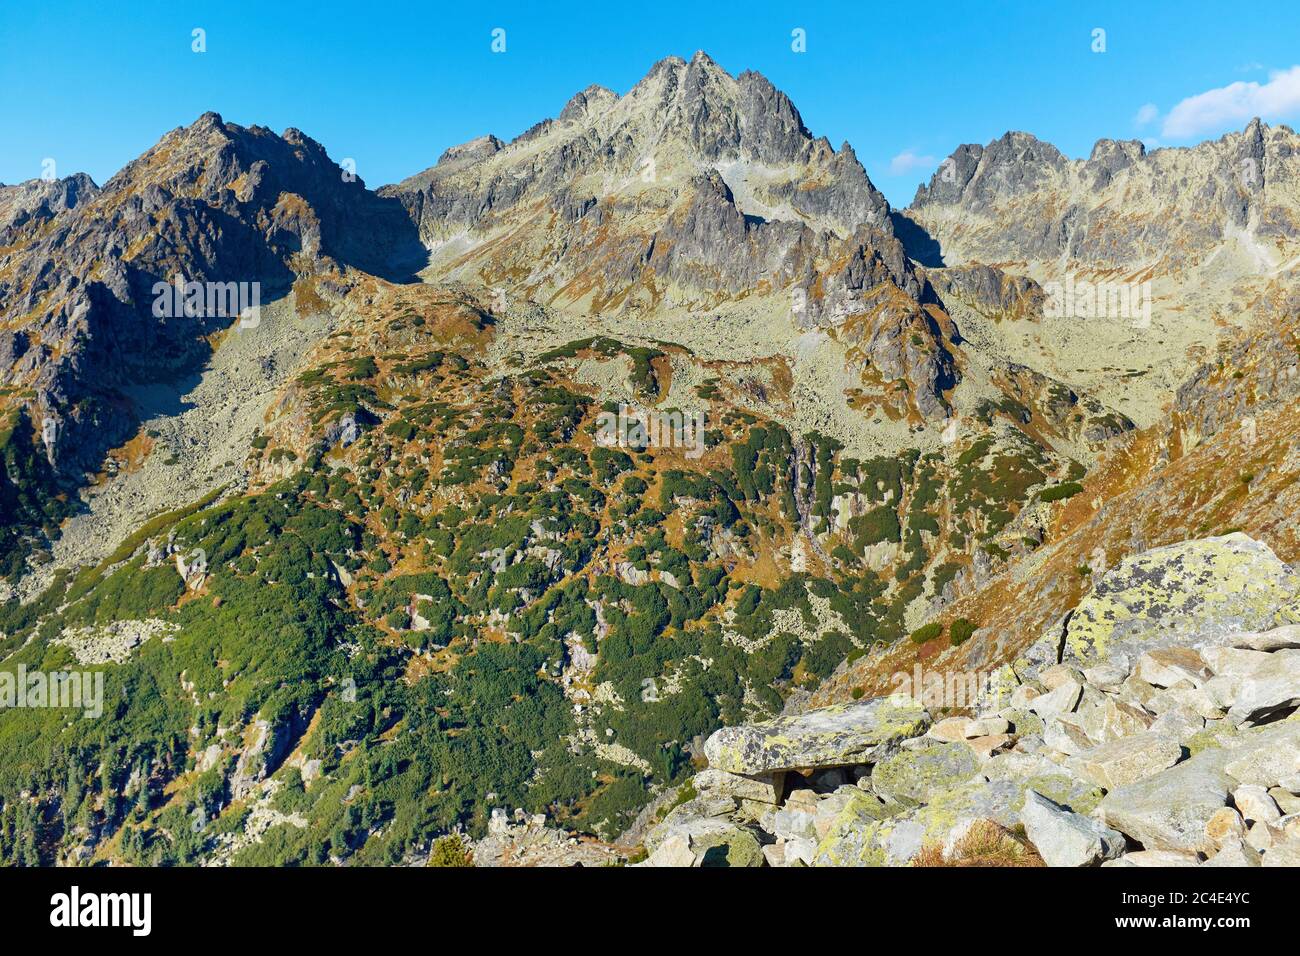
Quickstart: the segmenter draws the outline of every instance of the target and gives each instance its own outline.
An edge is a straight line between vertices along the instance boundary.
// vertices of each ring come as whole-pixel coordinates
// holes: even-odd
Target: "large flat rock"
[[[913,703],[881,698],[858,703],[839,705],[747,725],[720,729],[707,739],[704,750],[711,768],[739,774],[759,774],[776,771],[873,763],[892,753],[900,741],[924,734],[930,723],[928,712]]]
[[[1125,559],[1102,577],[1092,592],[1079,603],[1066,628],[1065,657],[1088,666],[1119,652],[1133,658],[1153,648],[1204,642],[1227,643],[1234,634],[1261,631],[1289,622],[1278,619],[1278,611],[1300,594],[1300,578],[1266,546],[1241,533],[1195,540],[1154,549]]]

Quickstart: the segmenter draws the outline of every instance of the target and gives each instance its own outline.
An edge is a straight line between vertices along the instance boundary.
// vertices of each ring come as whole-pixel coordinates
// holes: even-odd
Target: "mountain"
[[[873,764],[920,761],[1058,767],[1061,739],[995,712],[962,714],[1008,725],[929,755],[937,713],[918,715],[876,750],[809,756],[810,777],[731,758],[723,743],[871,709],[914,667],[1014,675],[1015,684],[1047,696],[1065,674],[1090,706],[1154,708],[1098,678],[1044,670],[1068,624],[1117,587],[1110,571],[1160,546],[1250,553],[1280,581],[1300,550],[1292,531],[1297,350],[1290,130],[1260,126],[1184,151],[1104,143],[1079,162],[1022,133],[959,151],[906,211],[889,208],[850,149],[812,136],[792,103],[756,72],[733,77],[703,54],[662,60],[624,95],[593,86],[509,144],[485,133],[402,182],[371,191],[301,132],[236,126],[211,113],[173,132],[99,188],[84,176],[0,187],[1,575],[0,676],[73,670],[103,677],[102,721],[43,707],[0,712],[0,860],[81,864],[544,864],[715,861],[721,841],[752,862],[828,862],[881,849],[862,819],[887,803],[905,833],[930,832],[940,789],[893,801]],[[177,276],[208,288],[257,284],[261,310],[165,308]],[[1106,281],[1139,286],[1134,314],[1075,313],[1060,298]],[[1260,187],[1234,204],[1237,158],[1260,160]],[[759,848],[805,841],[839,812],[835,847]],[[1289,593],[1247,626],[1288,625]],[[999,831],[1002,850],[1031,863],[1045,854]],[[1065,789],[1040,794],[1065,803],[1088,776],[1064,767]],[[1113,831],[1141,843],[1141,831],[1116,816]]]

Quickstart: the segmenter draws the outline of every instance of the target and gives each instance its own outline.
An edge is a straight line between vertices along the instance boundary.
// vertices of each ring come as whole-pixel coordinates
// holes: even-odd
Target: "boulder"
[[[1272,651],[1285,648],[1300,648],[1300,624],[1289,624],[1263,632],[1234,635],[1231,639],[1229,646],[1258,651]]]
[[[1249,720],[1254,721],[1270,715],[1279,710],[1296,707],[1300,702],[1300,650],[1279,650],[1267,655],[1267,659],[1239,678],[1235,701],[1228,713],[1228,719],[1236,724]]]
[[[1206,834],[1214,846],[1221,847],[1236,841],[1240,841],[1245,838],[1247,831],[1246,823],[1239,812],[1231,807],[1223,807],[1214,813],[1206,823]]]
[[[1026,794],[1020,816],[1028,838],[1048,866],[1063,867],[1077,867],[1088,866],[1117,857],[1124,851],[1126,845],[1123,835],[1095,820],[1070,811],[1030,789]]]
[[[1224,772],[1221,752],[1209,751],[1172,768],[1110,791],[1100,803],[1098,813],[1101,820],[1150,850],[1157,849],[1189,853],[1213,851],[1216,847],[1205,831],[1211,817],[1226,804],[1229,793],[1229,779]]]
[[[645,862],[651,866],[747,867],[762,866],[764,859],[758,839],[752,830],[721,817],[707,817],[675,818],[671,815],[647,836],[646,845],[651,854]]]
[[[1067,678],[1054,689],[1033,699],[1027,708],[1044,720],[1072,712],[1080,700],[1083,688],[1081,684]]]
[[[1103,863],[1102,866],[1111,867],[1187,867],[1200,865],[1198,856],[1193,853],[1186,853],[1164,850],[1143,850],[1125,854],[1114,860]]]
[[[963,743],[934,744],[916,751],[902,750],[875,765],[870,778],[873,791],[888,803],[907,805],[928,802],[937,791],[951,788],[975,775],[979,768],[979,762],[971,748]]]
[[[1232,635],[1271,629],[1278,609],[1300,594],[1300,576],[1264,545],[1239,532],[1224,536],[1187,541],[1127,557],[1100,579],[1070,617],[1065,634],[1065,659],[1089,667],[1118,653],[1137,655],[1160,647],[1206,643],[1230,643]]]
[[[1261,865],[1261,858],[1259,853],[1241,840],[1237,840],[1227,844],[1203,864],[1204,867],[1257,867]]]
[[[1198,687],[1212,676],[1212,672],[1206,662],[1197,651],[1189,647],[1174,646],[1154,649],[1139,655],[1134,673],[1139,677],[1152,685],[1163,688],[1174,687],[1183,681]]]
[[[692,783],[697,793],[730,798],[736,800],[749,800],[769,804],[778,804],[782,795],[784,774],[778,773],[749,776],[708,768],[693,777]]]
[[[1282,813],[1277,803],[1263,786],[1248,784],[1236,788],[1232,793],[1232,802],[1247,823],[1262,823],[1275,826],[1281,819]]]
[[[1151,715],[1138,706],[1108,696],[1098,704],[1080,709],[1077,714],[1078,724],[1090,740],[1102,744],[1141,733],[1149,729],[1154,719]]]
[[[711,768],[739,774],[751,775],[805,768],[842,766],[877,762],[895,751],[902,741],[923,734],[931,723],[928,713],[916,704],[903,699],[881,698],[857,703],[839,705],[747,725],[722,728],[712,734],[705,743],[704,752]]]
[[[1144,779],[1171,767],[1182,757],[1182,747],[1174,740],[1149,732],[1106,742],[1071,759],[1070,766],[1085,778],[1108,790],[1112,790]]]

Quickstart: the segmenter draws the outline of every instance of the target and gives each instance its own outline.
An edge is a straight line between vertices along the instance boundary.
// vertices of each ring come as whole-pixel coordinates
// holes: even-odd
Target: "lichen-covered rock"
[[[645,845],[651,854],[646,863],[652,866],[744,867],[763,866],[764,857],[755,832],[724,817],[687,817],[671,815],[646,838]],[[686,862],[688,852],[691,862]]]
[[[842,766],[875,762],[889,755],[901,741],[924,734],[930,723],[928,712],[913,703],[886,697],[858,703],[839,705],[753,724],[719,729],[705,743],[704,751],[711,768],[738,774],[756,774],[805,768]]]
[[[1109,790],[1149,777],[1173,766],[1182,757],[1182,748],[1176,741],[1151,732],[1147,732],[1114,740],[1091,749],[1072,759],[1071,765],[1080,775]]]
[[[979,761],[970,747],[963,743],[947,743],[916,750],[903,749],[873,767],[870,779],[873,791],[888,802],[904,804],[926,802],[939,790],[949,789],[973,776],[978,771]]]
[[[1300,577],[1264,545],[1239,532],[1224,536],[1194,540],[1159,548],[1126,558],[1100,579],[1092,593],[1083,599],[1071,616],[1065,634],[1065,656],[1090,666],[1119,651],[1137,654],[1154,648],[1205,641],[1224,644],[1232,634],[1270,629],[1279,609],[1300,594]]]
[[[1217,848],[1205,829],[1211,817],[1227,804],[1229,794],[1241,783],[1269,784],[1264,782],[1281,768],[1273,763],[1274,754],[1291,755],[1291,760],[1300,759],[1300,722],[1289,721],[1246,732],[1225,741],[1230,745],[1207,749],[1168,770],[1108,792],[1098,808],[1100,819],[1149,849],[1163,849],[1184,852],[1212,852]]]

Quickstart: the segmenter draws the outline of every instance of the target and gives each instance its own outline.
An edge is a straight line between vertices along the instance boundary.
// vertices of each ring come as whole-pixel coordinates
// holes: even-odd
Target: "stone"
[[[1209,819],[1227,803],[1229,789],[1228,779],[1222,768],[1222,760],[1217,752],[1206,752],[1163,772],[1109,791],[1098,807],[1099,819],[1149,850],[1170,850],[1186,853],[1213,851],[1216,847],[1204,831]]]
[[[1147,778],[1171,767],[1182,757],[1182,748],[1175,740],[1147,732],[1101,744],[1071,759],[1070,766],[1083,777],[1110,791]]]
[[[1040,690],[1032,685],[1024,684],[1016,688],[1012,692],[1009,699],[1009,707],[1016,709],[1028,709],[1031,702],[1041,694]]]
[[[927,732],[927,736],[943,742],[955,742],[963,740],[968,736],[967,727],[974,722],[968,718],[958,716],[943,719],[934,723]]]
[[[1072,712],[1082,696],[1082,684],[1068,679],[1049,692],[1041,695],[1029,702],[1029,709],[1043,719]]]
[[[1229,646],[1207,646],[1199,649],[1201,656],[1215,676],[1239,677],[1246,676],[1269,660],[1270,655],[1266,652]]]
[[[1271,825],[1277,824],[1282,819],[1282,813],[1277,803],[1263,786],[1248,784],[1236,788],[1232,793],[1232,802],[1247,823],[1259,822]]]
[[[1286,648],[1300,648],[1300,625],[1291,624],[1261,632],[1233,635],[1230,641],[1232,647],[1258,651],[1271,651]]]
[[[784,774],[776,773],[749,776],[708,768],[695,775],[691,782],[698,793],[731,798],[737,800],[749,800],[769,804],[779,804],[783,789]]]
[[[1184,867],[1200,865],[1198,856],[1194,853],[1186,853],[1164,850],[1142,850],[1127,853],[1116,859],[1102,864],[1102,866],[1137,867]]]
[[[1289,731],[1285,736],[1285,744],[1276,748],[1249,747],[1242,749],[1234,748],[1229,752],[1236,756],[1224,765],[1228,775],[1239,783],[1256,785],[1266,788],[1281,784],[1284,779],[1300,771],[1300,724],[1285,725],[1271,725]]]
[[[1141,733],[1149,729],[1155,718],[1140,707],[1108,696],[1095,706],[1080,709],[1077,714],[1078,724],[1090,740],[1100,744]]]
[[[1215,848],[1204,830],[1210,818],[1228,802],[1229,793],[1243,783],[1262,783],[1257,779],[1233,778],[1227,769],[1232,766],[1251,778],[1271,754],[1285,752],[1295,757],[1300,751],[1300,723],[1288,722],[1260,728],[1220,740],[1220,745],[1200,752],[1168,770],[1108,792],[1098,807],[1099,818],[1148,849],[1165,849],[1183,852],[1212,852]]]
[[[657,859],[672,861],[654,863],[650,865],[685,865],[705,867],[748,867],[761,866],[764,860],[760,845],[753,831],[721,817],[675,818],[672,814],[647,835],[645,846],[651,852],[646,862],[651,863],[661,851],[671,844],[667,852]],[[692,861],[688,865],[680,862],[686,857],[681,848],[680,840],[684,840]]]
[[[740,774],[757,774],[794,769],[852,765],[877,762],[892,753],[902,741],[923,734],[931,724],[928,713],[913,702],[891,698],[879,698],[868,701],[834,706],[748,725],[720,728],[705,741],[704,752],[712,768]]]
[[[871,777],[873,791],[888,803],[928,803],[936,791],[948,789],[974,776],[979,768],[979,762],[971,748],[964,743],[936,744],[918,751],[901,751],[879,763],[873,769]]]
[[[654,852],[650,854],[644,862],[644,866],[655,867],[693,867],[696,862],[695,854],[691,851],[688,837],[684,834],[678,834],[664,840]]]
[[[1037,679],[1046,692],[1052,692],[1065,685],[1072,684],[1083,684],[1084,678],[1081,671],[1071,666],[1063,664],[1055,664],[1040,671]]]
[[[1257,851],[1262,852],[1272,847],[1274,843],[1283,840],[1282,832],[1264,823],[1256,823],[1248,828],[1244,838],[1246,844]]]
[[[1014,784],[1019,795],[1012,799],[1018,803],[1028,791],[1032,789],[1057,804],[1083,815],[1091,814],[1103,798],[1103,790],[1042,756],[1011,752],[993,756],[981,769],[982,775],[992,783],[1009,782]]]
[[[1174,709],[1187,709],[1207,719],[1217,719],[1224,716],[1225,710],[1217,703],[1204,686],[1197,687],[1188,682],[1184,682],[1172,687],[1159,690],[1151,696],[1144,706],[1147,710],[1159,715]]]
[[[1026,794],[1020,817],[1030,841],[1048,866],[1061,867],[1079,867],[1088,866],[1120,856],[1127,844],[1122,834],[1092,819],[1063,808],[1031,789]]]
[[[975,755],[977,760],[981,763],[1000,751],[1011,745],[1015,739],[1012,735],[1003,733],[994,735],[980,737],[963,741]]]
[[[1231,842],[1244,839],[1247,829],[1245,822],[1238,811],[1230,807],[1225,806],[1214,813],[1206,823],[1206,834],[1212,844],[1217,847],[1221,847]]]
[[[1010,729],[1010,721],[1000,717],[990,717],[972,721],[968,725],[965,730],[965,738],[975,738],[1007,734]]]
[[[1280,787],[1269,788],[1267,792],[1284,815],[1300,814],[1300,797],[1284,788]]]
[[[1105,661],[1091,667],[1084,669],[1082,673],[1087,682],[1100,690],[1110,693],[1118,692],[1123,683],[1130,676],[1130,669],[1116,661]]]
[[[1293,708],[1300,704],[1300,650],[1279,650],[1268,655],[1268,659],[1246,675],[1241,676],[1235,702],[1228,713],[1228,719],[1236,724],[1248,720],[1254,721],[1270,715],[1280,709]]]
[[[1286,867],[1291,868],[1300,867],[1300,842],[1289,842],[1280,844],[1276,844],[1263,853],[1260,866],[1267,867]]]
[[[1157,687],[1166,688],[1172,687],[1184,681],[1199,687],[1214,674],[1199,653],[1190,647],[1175,647],[1155,648],[1139,655],[1134,673],[1140,678]]]
[[[1045,720],[1043,736],[1045,746],[1068,756],[1076,756],[1086,752],[1097,745],[1079,725],[1077,721],[1066,717]]]
[[[1151,723],[1148,729],[1152,732],[1165,736],[1182,744],[1205,728],[1206,724],[1205,718],[1186,707],[1176,707],[1164,712]]]
[[[1182,542],[1127,557],[1100,579],[1072,613],[1065,630],[1064,659],[1088,667],[1118,652],[1137,654],[1164,646],[1230,642],[1230,635],[1271,629],[1277,609],[1300,594],[1300,576],[1263,544],[1240,533]]]
[[[1201,865],[1207,867],[1256,867],[1261,865],[1261,858],[1258,852],[1239,839],[1226,845]]]

